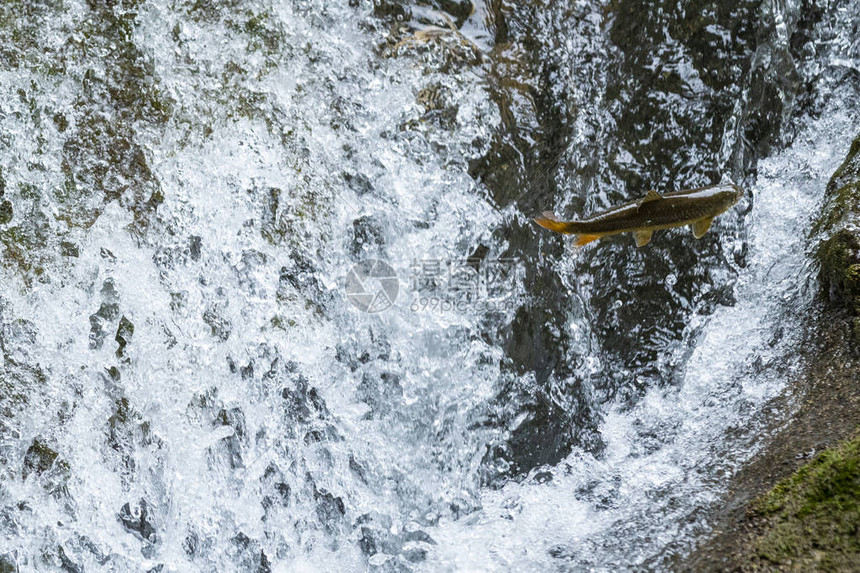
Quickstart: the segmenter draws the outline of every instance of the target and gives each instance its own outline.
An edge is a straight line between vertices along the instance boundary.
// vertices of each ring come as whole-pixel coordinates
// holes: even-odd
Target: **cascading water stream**
[[[786,148],[756,162],[744,127],[763,118],[753,80],[739,90],[715,141],[687,136],[686,123],[707,116],[720,93],[669,31],[646,64],[614,38],[625,19],[600,1],[526,7],[478,2],[473,11],[391,2],[176,2],[135,0],[114,5],[69,0],[27,8],[13,1],[0,15],[1,38],[12,38],[0,75],[0,351],[0,565],[29,570],[508,570],[666,568],[708,532],[708,509],[718,503],[729,476],[757,450],[760,435],[787,413],[770,406],[799,368],[796,351],[814,295],[806,234],[829,177],[859,127],[855,86],[838,81],[859,56],[849,34],[859,8],[851,1],[813,27],[824,48],[803,60],[798,75],[823,78],[803,113],[780,108],[794,135]],[[732,169],[749,187],[746,214],[721,221],[701,245],[670,231],[655,238],[652,252],[667,256],[636,253],[624,238],[587,252],[552,242],[530,226],[531,206],[586,211],[610,203],[645,170],[634,113],[650,113],[649,104],[668,110],[666,143],[678,146],[678,168],[654,169],[648,181],[665,184]],[[763,6],[777,31],[760,42],[751,67],[780,58],[799,19],[797,6]],[[651,70],[671,87],[620,89],[618,62]],[[349,292],[351,271],[369,293],[387,295],[371,313]],[[371,260],[384,260],[392,271],[364,280]],[[471,278],[473,268],[484,280],[455,290],[455,271]],[[653,324],[631,307],[667,309]]]

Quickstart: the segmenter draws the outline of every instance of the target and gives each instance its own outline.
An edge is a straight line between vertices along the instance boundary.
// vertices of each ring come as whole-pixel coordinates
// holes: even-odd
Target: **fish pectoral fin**
[[[639,230],[634,232],[634,236],[636,243],[637,247],[641,247],[649,243],[652,237],[652,230]]]
[[[581,234],[576,236],[573,244],[578,247],[585,245],[602,237],[599,235]]]
[[[652,189],[647,192],[647,194],[638,201],[637,209],[645,203],[664,199],[663,196],[655,190]]]
[[[706,217],[701,219],[694,221],[691,227],[695,238],[698,239],[702,237],[708,230],[713,220],[713,217]]]

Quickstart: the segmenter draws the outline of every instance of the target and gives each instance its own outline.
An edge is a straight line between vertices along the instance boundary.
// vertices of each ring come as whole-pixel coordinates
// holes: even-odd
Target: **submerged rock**
[[[23,465],[22,476],[25,480],[31,474],[39,475],[52,468],[58,457],[58,453],[49,447],[43,440],[36,438],[28,449],[25,456]]]
[[[134,507],[128,502],[124,504],[117,515],[117,518],[126,530],[142,540],[152,543],[156,543],[156,530],[149,510],[149,506],[145,499],[141,499]]]

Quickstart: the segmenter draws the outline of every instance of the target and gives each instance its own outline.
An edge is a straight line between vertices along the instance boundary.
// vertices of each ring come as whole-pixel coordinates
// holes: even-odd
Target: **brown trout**
[[[745,194],[741,188],[731,183],[725,183],[719,185],[662,194],[652,190],[640,199],[600,212],[580,221],[561,222],[552,212],[546,212],[534,220],[541,226],[560,233],[577,235],[574,246],[581,246],[603,237],[632,231],[638,248],[650,242],[653,231],[691,224],[694,236],[699,239],[707,232],[713,219],[733,206]]]

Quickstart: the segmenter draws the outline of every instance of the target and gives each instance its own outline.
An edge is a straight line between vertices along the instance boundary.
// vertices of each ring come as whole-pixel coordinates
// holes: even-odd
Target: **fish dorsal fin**
[[[713,220],[713,217],[706,217],[701,219],[694,221],[691,227],[695,238],[698,239],[702,237],[708,230]]]
[[[647,192],[648,193],[637,202],[639,207],[646,203],[663,199],[663,196],[655,190],[652,189]]]
[[[652,230],[638,230],[634,232],[634,236],[636,243],[637,247],[641,247],[645,245],[650,242],[652,235]]]

